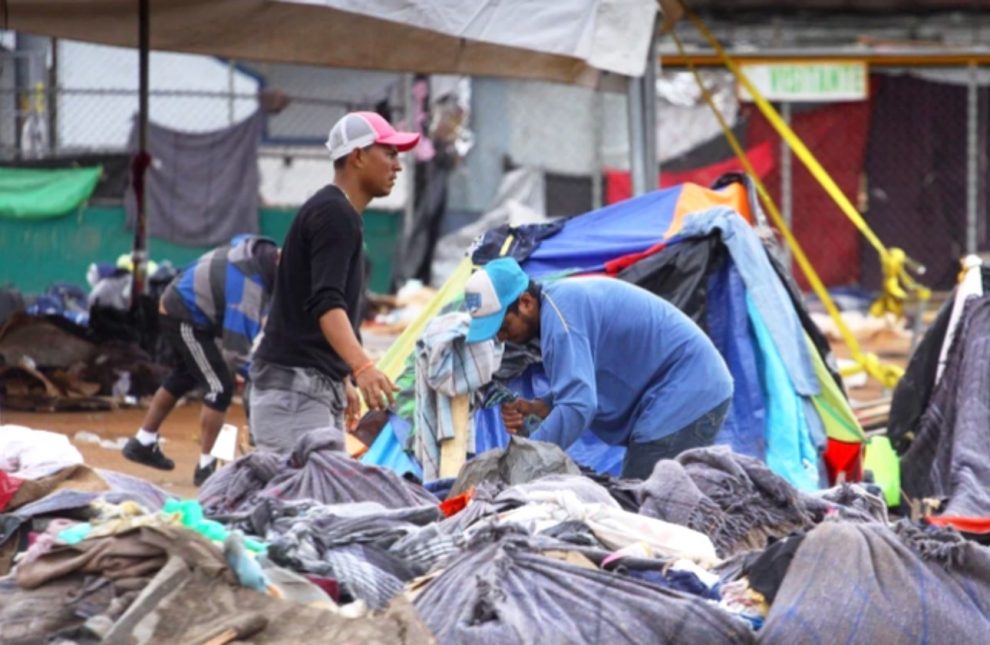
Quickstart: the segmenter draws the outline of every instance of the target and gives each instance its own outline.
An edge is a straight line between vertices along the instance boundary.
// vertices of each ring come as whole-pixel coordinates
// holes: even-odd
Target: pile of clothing
[[[202,642],[219,637],[268,643],[308,639],[418,643],[589,642],[742,643],[769,642],[916,642],[929,637],[977,643],[990,631],[990,550],[947,529],[890,520],[882,496],[854,483],[815,493],[800,492],[760,461],[719,447],[690,450],[660,464],[643,482],[584,473],[554,447],[516,439],[505,449],[468,463],[439,497],[411,479],[345,457],[332,433],[317,430],[303,436],[289,456],[250,454],[222,468],[200,491],[200,499],[180,501],[138,480],[72,463],[63,468],[75,474],[25,505],[16,490],[0,518],[14,567],[0,582],[0,642],[34,642],[41,635],[80,642]]]
[[[990,463],[986,458],[986,447],[990,441],[990,377],[986,368],[990,353],[990,268],[984,267],[978,257],[969,256],[964,261],[963,279],[938,314],[915,351],[904,375],[894,392],[887,434],[900,455],[899,490],[903,491],[906,504],[929,515],[928,522],[950,526],[985,541],[990,534]]]

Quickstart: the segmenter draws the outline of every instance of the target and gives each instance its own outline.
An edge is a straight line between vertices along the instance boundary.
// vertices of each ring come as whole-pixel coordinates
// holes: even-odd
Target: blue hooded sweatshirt
[[[733,384],[730,372],[714,345],[700,328],[675,306],[639,287],[612,278],[572,278],[545,285],[541,295],[540,322],[541,349],[544,367],[551,384],[550,413],[533,434],[533,439],[555,443],[566,449],[588,428],[606,443],[617,445],[655,441],[680,430],[732,396]]]

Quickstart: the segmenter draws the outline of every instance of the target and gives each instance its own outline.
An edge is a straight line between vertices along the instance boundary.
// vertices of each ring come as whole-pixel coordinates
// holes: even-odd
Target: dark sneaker
[[[175,466],[174,461],[164,455],[157,442],[149,446],[143,444],[135,438],[131,437],[122,449],[123,456],[129,460],[138,463],[154,468],[162,470],[173,470]]]
[[[215,458],[210,464],[204,467],[196,466],[194,473],[194,485],[198,487],[202,485],[217,469],[217,461]]]

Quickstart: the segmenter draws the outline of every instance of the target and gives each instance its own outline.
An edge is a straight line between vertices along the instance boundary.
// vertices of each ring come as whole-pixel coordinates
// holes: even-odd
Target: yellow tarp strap
[[[416,343],[429,321],[437,315],[444,306],[462,294],[464,285],[471,274],[472,264],[470,258],[465,258],[459,265],[417,317],[400,335],[375,365],[393,381],[397,380],[404,370],[406,361],[415,348]]]
[[[377,368],[387,375],[393,382],[399,378],[405,369],[407,359],[415,349],[415,344],[422,334],[426,326],[440,311],[446,305],[463,294],[463,289],[474,268],[470,257],[466,257],[458,265],[450,276],[416,318],[390,346],[383,356],[376,363]],[[514,235],[509,234],[503,244],[498,255],[505,256],[514,240]]]
[[[899,316],[903,314],[903,303],[910,291],[917,300],[928,300],[931,292],[916,282],[907,271],[909,260],[903,250],[894,248],[888,250],[872,230],[848,198],[810,151],[771,105],[759,92],[697,15],[688,10],[687,14],[690,20],[719,55],[738,81],[748,92],[763,115],[834,201],[840,209],[876,250],[879,256],[884,275],[882,295],[872,304],[870,315],[879,316],[886,311]]]
[[[793,253],[793,257],[836,325],[857,366],[857,371],[864,371],[888,388],[892,388],[903,374],[903,369],[897,366],[881,364],[877,356],[863,351],[858,341],[845,323],[840,313],[794,235],[783,219],[769,192],[750,162],[745,151],[718,108],[694,65],[688,64],[707,104],[718,121],[727,140],[753,182],[764,206]],[[728,66],[755,99],[759,98],[773,113],[782,126],[787,127],[772,108],[751,85],[735,64],[697,17],[689,13],[691,19],[720,55]],[[818,164],[792,131],[787,128],[791,138],[797,141],[813,163]],[[817,166],[847,204],[848,200],[823,169]],[[671,35],[682,56],[686,56],[684,46],[673,31]],[[884,249],[882,258],[891,255]],[[874,234],[869,231],[870,236],[879,243]],[[895,266],[884,264],[892,270],[896,270]],[[868,226],[863,222],[864,227],[869,230]],[[855,214],[862,223],[862,218]]]

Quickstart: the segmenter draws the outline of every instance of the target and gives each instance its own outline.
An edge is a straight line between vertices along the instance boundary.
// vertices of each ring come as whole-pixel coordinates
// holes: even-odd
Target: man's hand
[[[394,405],[394,393],[400,391],[383,372],[374,367],[370,367],[358,374],[355,378],[357,386],[360,391],[366,405],[370,411],[386,410]]]
[[[517,400],[504,403],[501,406],[501,417],[507,431],[511,434],[516,434],[522,428],[525,417],[519,409],[519,404],[523,402],[522,400]]]
[[[550,409],[543,401],[538,399],[531,401],[523,399],[518,399],[501,405],[501,414],[503,422],[507,430],[511,434],[515,434],[523,427],[526,417],[531,416],[536,416],[541,418],[546,418]]]
[[[349,432],[355,430],[360,419],[360,400],[357,392],[350,378],[345,378],[346,396],[347,404],[345,412],[346,425]]]

